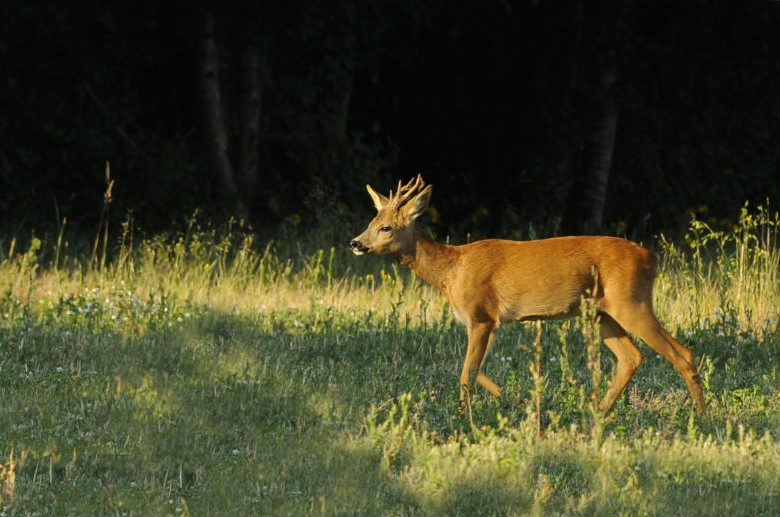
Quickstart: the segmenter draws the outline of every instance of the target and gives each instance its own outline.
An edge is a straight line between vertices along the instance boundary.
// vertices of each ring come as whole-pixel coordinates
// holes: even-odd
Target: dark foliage
[[[91,229],[100,215],[106,160],[116,180],[111,217],[122,220],[130,210],[146,229],[166,228],[197,210],[217,219],[234,213],[214,182],[204,144],[203,113],[197,78],[197,56],[202,16],[213,13],[231,159],[238,159],[242,51],[250,44],[258,50],[263,66],[258,179],[249,209],[256,228],[268,228],[285,219],[315,221],[323,213],[370,212],[365,182],[386,190],[397,180],[421,171],[436,188],[433,204],[441,216],[437,230],[526,236],[529,223],[555,230],[570,198],[573,174],[599,94],[598,85],[606,66],[616,71],[615,98],[618,119],[604,212],[605,232],[624,222],[630,235],[680,228],[687,210],[703,206],[722,225],[745,200],[778,202],[780,100],[775,89],[780,80],[780,6],[773,2],[691,2],[665,5],[570,1],[406,2],[340,0],[320,3],[292,2],[231,3],[231,7],[189,6],[155,2],[67,3],[4,2],[0,8],[0,216],[3,226],[55,225],[64,218]]]

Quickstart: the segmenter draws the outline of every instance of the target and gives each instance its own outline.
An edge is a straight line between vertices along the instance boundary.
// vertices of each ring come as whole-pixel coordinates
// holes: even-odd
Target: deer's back
[[[655,259],[649,250],[628,240],[611,237],[559,237],[532,241],[515,241],[492,239],[479,241],[458,247],[460,253],[459,266],[450,282],[448,297],[457,313],[466,313],[474,317],[484,317],[495,321],[563,317],[570,316],[578,306],[583,295],[598,299],[614,299],[616,303],[626,298],[641,303],[650,302],[655,271]]]

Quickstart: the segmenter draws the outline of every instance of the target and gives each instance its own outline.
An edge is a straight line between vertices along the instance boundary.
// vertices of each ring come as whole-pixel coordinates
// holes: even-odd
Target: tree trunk
[[[242,52],[240,65],[241,85],[239,105],[240,112],[240,152],[239,181],[247,204],[250,208],[254,203],[260,171],[259,154],[259,141],[260,121],[262,105],[263,77],[267,68],[265,61],[261,56],[256,45],[250,44]]]
[[[248,213],[246,206],[239,193],[228,152],[228,140],[223,109],[219,76],[219,60],[214,29],[214,22],[212,13],[206,13],[200,45],[200,66],[199,75],[204,115],[204,125],[208,155],[213,176],[223,198],[231,205],[236,216],[243,219],[247,219]]]
[[[608,66],[600,76],[599,88],[592,117],[586,124],[586,135],[576,158],[571,166],[572,180],[569,198],[561,226],[564,233],[571,234],[595,234],[603,231],[603,214],[616,134],[618,114],[614,91],[616,79],[616,72],[614,66]]]

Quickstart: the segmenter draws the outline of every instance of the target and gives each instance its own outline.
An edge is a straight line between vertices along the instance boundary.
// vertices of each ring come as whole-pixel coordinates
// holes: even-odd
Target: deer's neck
[[[416,232],[413,249],[409,252],[400,254],[399,259],[402,265],[409,267],[416,275],[437,288],[444,290],[447,278],[454,266],[459,254],[454,246],[442,244],[434,241],[421,232]]]

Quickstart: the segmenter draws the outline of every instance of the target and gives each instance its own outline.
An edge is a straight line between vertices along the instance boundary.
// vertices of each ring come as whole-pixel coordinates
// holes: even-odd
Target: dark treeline
[[[93,227],[101,214],[105,164],[108,160],[115,183],[111,213],[115,221],[130,213],[147,229],[166,229],[197,210],[216,220],[232,215],[249,219],[259,231],[287,221],[315,224],[330,216],[367,216],[372,208],[363,186],[369,182],[382,191],[420,171],[435,186],[433,222],[443,231],[509,234],[535,223],[558,233],[626,232],[633,236],[681,228],[691,208],[723,225],[747,202],[778,201],[780,169],[780,5],[774,2],[682,2],[661,6],[651,2],[509,1],[456,2],[440,0],[409,2],[342,0],[315,2],[291,0],[188,5],[159,2],[2,2],[0,20],[0,220],[6,229],[56,224],[66,217],[73,226]]]

